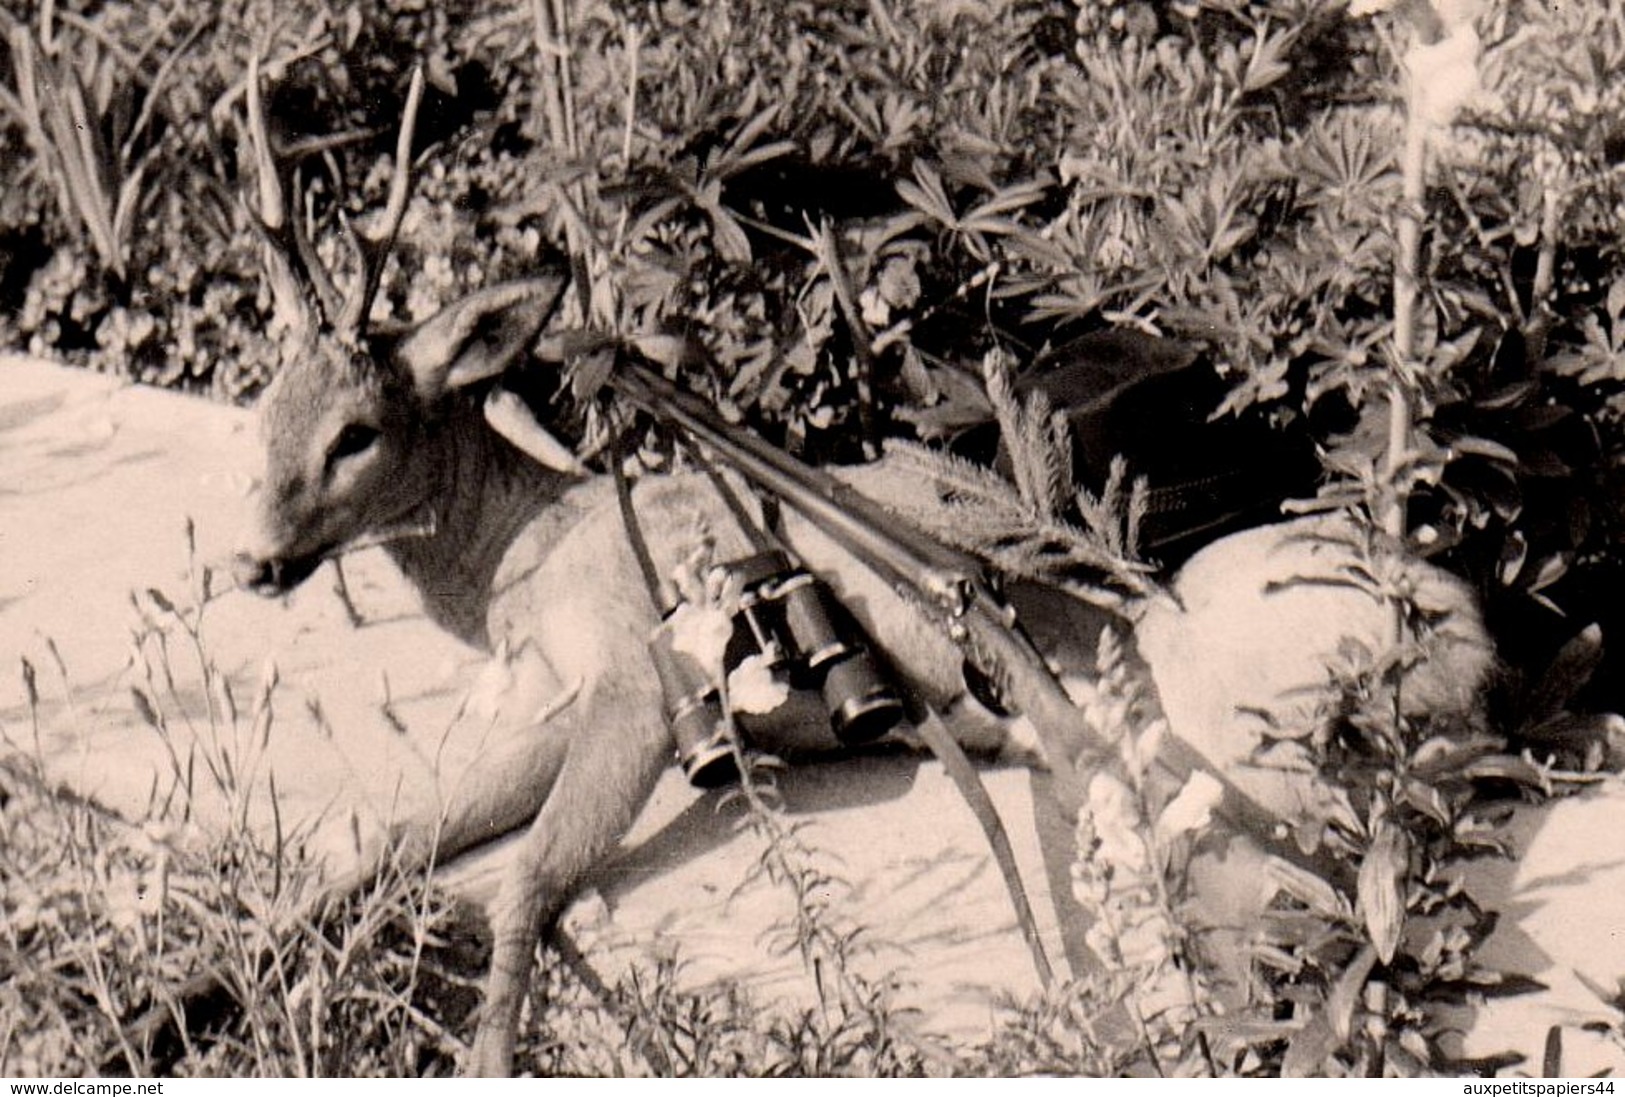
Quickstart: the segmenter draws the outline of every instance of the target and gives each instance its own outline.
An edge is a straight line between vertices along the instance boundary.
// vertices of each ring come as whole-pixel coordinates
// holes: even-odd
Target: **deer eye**
[[[330,467],[338,461],[348,457],[360,454],[370,448],[381,435],[377,428],[361,423],[349,423],[344,426],[330,447],[327,462]]]

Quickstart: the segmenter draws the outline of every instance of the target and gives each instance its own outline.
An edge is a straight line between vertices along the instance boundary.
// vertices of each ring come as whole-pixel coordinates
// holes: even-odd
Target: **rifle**
[[[1086,774],[1120,768],[1114,750],[1089,728],[1011,609],[986,581],[982,562],[968,553],[946,546],[820,469],[812,468],[743,428],[727,423],[710,405],[638,362],[622,362],[609,379],[610,387],[635,407],[699,440],[750,481],[789,504],[887,580],[897,590],[936,617],[1010,708],[1025,715],[1036,731],[1052,772],[1057,802],[1068,819],[1074,819],[1083,801]],[[1181,781],[1204,769],[1224,787],[1223,802],[1215,813],[1294,864],[1315,865],[1291,840],[1277,838],[1280,820],[1221,773],[1213,773],[1200,754],[1173,735],[1163,744],[1159,764]]]

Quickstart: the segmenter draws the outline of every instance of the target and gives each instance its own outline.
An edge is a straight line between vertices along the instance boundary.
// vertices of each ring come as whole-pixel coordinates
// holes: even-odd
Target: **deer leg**
[[[583,876],[603,859],[630,827],[671,757],[668,733],[651,705],[630,713],[603,696],[597,705],[587,704],[582,711],[599,715],[583,719],[573,733],[559,777],[521,842],[492,909],[493,953],[481,1017],[467,1071],[476,1076],[505,1076],[511,1073],[517,1027],[540,931],[561,908]]]

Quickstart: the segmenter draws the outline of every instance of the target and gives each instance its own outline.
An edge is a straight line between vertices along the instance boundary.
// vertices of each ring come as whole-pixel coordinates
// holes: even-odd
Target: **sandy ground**
[[[36,362],[0,356],[0,729],[15,748],[38,753],[55,777],[136,819],[175,790],[178,759],[231,758],[236,787],[225,795],[201,781],[194,791],[205,826],[238,811],[268,827],[273,775],[283,822],[316,854],[342,866],[356,831],[432,809],[491,732],[476,715],[456,719],[484,660],[425,622],[390,564],[374,552],[349,556],[344,569],[363,624],[349,621],[326,569],[281,603],[229,592],[210,600],[201,620],[202,649],[229,679],[243,719],[211,722],[194,651],[176,635],[168,659],[177,680],[149,682],[131,643],[144,615],[158,617],[149,589],[180,606],[195,603],[203,567],[222,564],[234,539],[258,446],[250,418],[241,412]],[[809,842],[852,887],[834,897],[838,916],[868,929],[867,974],[896,976],[900,1002],[919,1010],[923,1030],[966,1039],[985,1034],[1003,996],[1031,994],[1038,983],[986,845],[967,810],[935,763],[892,757],[797,767],[783,780],[786,800]],[[607,977],[635,959],[675,953],[690,986],[734,976],[765,998],[809,1002],[814,984],[774,931],[790,907],[780,888],[745,883],[761,849],[716,802],[669,773],[620,853],[573,910],[568,923]],[[1548,1026],[1565,1024],[1565,1074],[1625,1065],[1618,1048],[1576,1026],[1612,1016],[1576,973],[1612,989],[1625,970],[1625,788],[1612,781],[1587,797],[1520,817],[1518,862],[1488,868],[1475,884],[1504,915],[1487,957],[1546,982],[1549,993],[1474,1010],[1464,1050],[1477,1055],[1516,1047],[1537,1063]],[[1011,769],[985,775],[1010,832],[1053,958],[1083,959],[1077,943],[1059,939],[1049,882],[1065,880],[1065,836],[1043,816],[1030,774]],[[263,742],[247,727],[252,699],[273,664],[278,676],[272,730]],[[500,865],[499,853],[453,869],[459,885],[483,895]],[[171,731],[168,744],[137,714],[132,685],[153,695]],[[42,698],[37,729],[26,704],[18,656],[37,667]],[[196,552],[187,552],[187,521],[195,528]]]

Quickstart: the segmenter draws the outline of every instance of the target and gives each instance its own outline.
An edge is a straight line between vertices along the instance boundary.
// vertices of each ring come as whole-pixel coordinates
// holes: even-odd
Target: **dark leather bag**
[[[1069,421],[1074,440],[1076,480],[1097,492],[1105,483],[1114,454],[1126,458],[1130,475],[1146,477],[1150,504],[1141,528],[1141,552],[1166,564],[1176,563],[1219,536],[1279,518],[1281,502],[1290,497],[1313,495],[1320,469],[1309,438],[1273,429],[1258,415],[1210,419],[1223,400],[1228,386],[1192,345],[1123,328],[1088,334],[1041,355],[1015,379],[1018,398],[1040,390]]]

